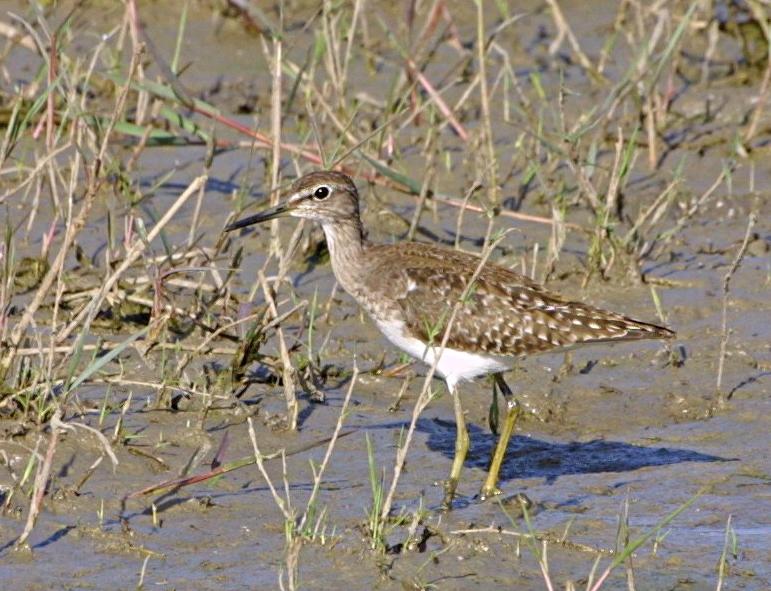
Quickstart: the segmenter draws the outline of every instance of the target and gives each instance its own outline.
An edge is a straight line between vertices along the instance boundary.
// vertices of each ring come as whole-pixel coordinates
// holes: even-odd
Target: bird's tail
[[[577,303],[572,303],[568,308],[573,331],[579,342],[599,342],[649,339],[669,339],[674,337],[676,333],[672,330],[663,326],[638,320],[619,314]]]

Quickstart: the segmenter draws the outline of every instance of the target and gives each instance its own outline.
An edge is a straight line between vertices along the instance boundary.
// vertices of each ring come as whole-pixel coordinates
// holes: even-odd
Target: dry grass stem
[[[59,441],[60,430],[55,424],[61,417],[61,410],[57,409],[54,414],[54,419],[51,424],[51,430],[45,455],[38,464],[33,488],[32,497],[29,507],[26,522],[22,533],[15,543],[16,548],[22,547],[26,544],[29,537],[33,530],[42,506],[43,500],[49,480],[55,454]]]
[[[727,352],[727,346],[730,334],[728,326],[728,312],[730,288],[731,281],[734,275],[738,270],[746,253],[748,245],[752,236],[752,231],[757,221],[757,214],[754,212],[748,216],[748,220],[744,238],[735,256],[731,265],[723,278],[722,289],[721,337],[716,384],[716,389],[719,405],[723,406],[727,399],[722,387],[724,364]]]
[[[279,342],[279,350],[282,366],[282,381],[287,407],[287,425],[289,429],[293,431],[297,429],[297,421],[299,410],[299,406],[297,401],[295,383],[294,379],[295,373],[291,360],[284,336],[283,331],[280,326],[275,327]],[[269,309],[274,319],[279,317],[278,311],[272,291],[262,271],[260,271],[258,277],[266,302],[268,303]]]

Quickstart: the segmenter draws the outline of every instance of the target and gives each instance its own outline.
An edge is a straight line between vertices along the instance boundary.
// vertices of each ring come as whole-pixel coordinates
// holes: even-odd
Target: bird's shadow
[[[557,443],[516,435],[511,438],[500,473],[501,481],[525,478],[544,478],[549,485],[561,476],[607,472],[627,472],[650,466],[662,466],[686,462],[712,462],[735,461],[735,458],[724,458],[687,449],[635,445],[623,442],[596,439],[584,442]],[[455,449],[455,424],[439,419],[420,419],[418,429],[428,434],[427,447],[452,459]],[[465,465],[487,470],[491,453],[497,441],[497,437],[475,425],[469,425],[470,446]]]

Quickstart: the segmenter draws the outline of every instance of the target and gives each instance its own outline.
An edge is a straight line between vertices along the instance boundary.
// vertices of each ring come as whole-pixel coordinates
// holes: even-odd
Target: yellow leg
[[[506,414],[503,428],[500,433],[498,441],[492,456],[487,477],[481,490],[480,496],[482,500],[501,493],[497,486],[500,469],[507,450],[510,438],[515,428],[520,409],[519,404],[504,381],[501,375],[497,374],[495,377],[496,382],[504,395],[506,404]]]
[[[445,484],[445,493],[442,505],[446,510],[452,509],[452,503],[469,446],[469,437],[459,394],[456,388],[448,383],[448,387],[453,398],[456,427],[456,434],[455,453],[449,479]]]

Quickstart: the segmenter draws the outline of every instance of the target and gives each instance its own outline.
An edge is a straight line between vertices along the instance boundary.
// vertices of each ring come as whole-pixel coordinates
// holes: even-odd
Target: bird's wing
[[[566,301],[526,277],[489,262],[485,265],[469,289],[469,284],[479,264],[478,257],[445,249],[419,244],[414,252],[401,244],[399,250],[402,264],[374,265],[370,282],[397,304],[407,329],[411,335],[438,346],[441,342],[455,304],[462,300],[450,330],[447,346],[458,350],[495,355],[518,356],[567,347],[583,342],[628,340],[671,336],[671,331],[581,303]]]

